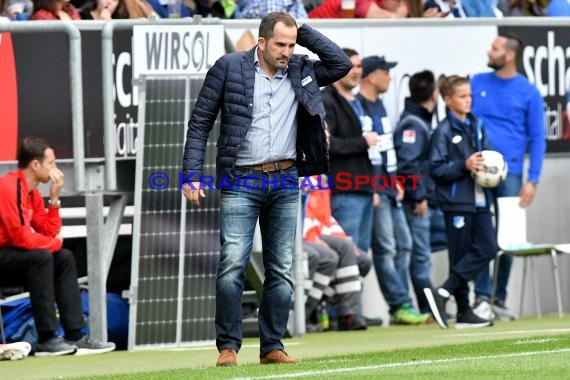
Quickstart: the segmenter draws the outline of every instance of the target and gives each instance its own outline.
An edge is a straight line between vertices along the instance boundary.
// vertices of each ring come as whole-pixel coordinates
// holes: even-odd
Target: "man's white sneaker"
[[[500,300],[495,300],[494,304],[492,307],[496,319],[503,321],[513,321],[518,318],[517,317],[515,313],[506,306],[504,301]]]
[[[14,342],[16,343],[4,344],[0,344],[0,360],[19,360],[23,359],[28,356],[31,350],[31,345],[26,342]]]
[[[487,299],[477,298],[473,306],[473,312],[480,318],[488,320],[492,320],[495,318],[494,317],[491,305],[488,301]]]

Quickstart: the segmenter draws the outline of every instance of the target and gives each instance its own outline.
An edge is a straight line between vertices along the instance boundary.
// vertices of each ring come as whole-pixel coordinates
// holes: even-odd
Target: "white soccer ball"
[[[483,168],[478,171],[475,177],[475,180],[477,184],[484,188],[493,188],[497,186],[506,178],[508,170],[507,165],[503,157],[499,152],[490,150],[485,150],[481,152],[483,159]]]

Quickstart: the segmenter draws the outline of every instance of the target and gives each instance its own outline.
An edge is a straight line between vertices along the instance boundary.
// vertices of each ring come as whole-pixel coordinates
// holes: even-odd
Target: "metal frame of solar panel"
[[[179,188],[179,176],[186,131],[186,125],[203,82],[204,75],[176,76],[141,76],[139,86],[139,103],[135,197],[135,213],[133,221],[133,247],[129,328],[129,349],[185,346],[214,344],[215,338],[214,324],[215,304],[215,281],[217,264],[219,256],[219,236],[218,217],[219,195],[216,191],[209,192],[201,208],[188,208]],[[204,166],[204,175],[214,175],[215,165],[215,138],[211,137],[207,145]],[[211,136],[217,136],[220,125],[217,121]]]

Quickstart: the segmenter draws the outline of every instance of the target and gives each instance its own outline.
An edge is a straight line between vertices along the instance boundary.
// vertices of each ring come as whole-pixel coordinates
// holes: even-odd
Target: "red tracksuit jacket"
[[[59,251],[63,243],[54,237],[61,231],[62,222],[59,213],[59,207],[50,207],[46,210],[43,199],[37,188],[29,192],[23,172],[19,170],[0,177],[0,248],[19,248],[25,250],[46,250],[52,253]]]

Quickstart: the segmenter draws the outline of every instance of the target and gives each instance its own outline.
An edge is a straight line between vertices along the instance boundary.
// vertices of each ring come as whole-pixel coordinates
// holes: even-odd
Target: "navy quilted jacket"
[[[468,157],[477,151],[490,149],[485,128],[480,120],[468,113],[469,126],[450,116],[443,120],[433,132],[430,144],[430,173],[436,184],[437,199],[439,207],[446,212],[475,212],[475,192],[474,181],[470,172],[465,165]],[[486,200],[490,199],[489,189],[484,189],[487,194]]]
[[[255,75],[254,56],[255,48],[247,52],[229,54],[220,58],[208,72],[189,121],[183,159],[183,173],[187,181],[198,181],[203,172],[204,153],[208,136],[221,109],[221,126],[217,144],[216,175],[218,183],[234,165],[239,148],[252,122],[253,98]],[[293,55],[288,64],[289,78],[299,104],[297,115],[298,124],[297,141],[297,166],[300,176],[304,176],[328,172],[328,153],[324,129],[325,111],[320,94],[319,87],[332,83],[345,76],[352,67],[351,61],[337,45],[319,32],[305,24],[298,29],[297,44],[305,47],[319,56],[319,61],[311,60],[305,55]],[[312,81],[305,80],[310,76]]]

